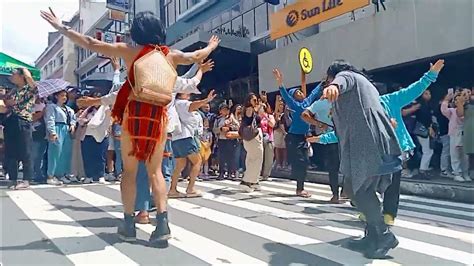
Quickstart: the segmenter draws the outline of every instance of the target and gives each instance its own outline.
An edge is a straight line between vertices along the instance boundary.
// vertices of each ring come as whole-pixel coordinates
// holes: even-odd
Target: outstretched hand
[[[335,102],[338,98],[339,94],[339,90],[337,86],[335,85],[331,85],[327,87],[323,90],[323,94],[321,98],[322,99],[326,99],[330,101],[331,102]]]
[[[110,61],[114,71],[119,70],[120,70],[120,61],[117,57],[114,57],[110,58]]]
[[[217,95],[215,92],[215,90],[211,90],[206,99],[207,99],[207,102],[210,102],[214,100]]]
[[[274,77],[277,83],[278,87],[281,87],[283,83],[283,76],[279,69],[276,68],[272,70]]]
[[[62,27],[62,24],[60,20],[55,14],[52,10],[53,9],[49,8],[49,12],[47,11],[40,11],[41,17],[49,23],[54,28],[58,30]]]
[[[430,64],[430,70],[439,74],[440,72],[444,67],[444,60],[442,59],[438,60],[434,65],[432,64]]]
[[[210,39],[208,43],[208,46],[212,48],[212,50],[215,50],[218,46],[221,40],[215,35],[213,35]]]
[[[200,70],[202,71],[203,75],[204,73],[212,71],[214,66],[214,61],[211,59],[208,60],[204,62],[199,64]]]

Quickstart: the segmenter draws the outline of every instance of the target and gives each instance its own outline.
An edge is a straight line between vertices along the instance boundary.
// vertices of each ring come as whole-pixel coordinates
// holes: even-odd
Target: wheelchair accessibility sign
[[[306,74],[308,74],[312,71],[313,67],[313,61],[311,53],[308,49],[304,47],[305,48],[301,48],[299,52],[299,60],[302,71]]]

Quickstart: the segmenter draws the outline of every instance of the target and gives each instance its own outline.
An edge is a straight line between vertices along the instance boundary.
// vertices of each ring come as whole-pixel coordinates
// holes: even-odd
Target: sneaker
[[[334,196],[330,199],[330,203],[335,204],[339,204],[341,203],[338,196]]]
[[[451,173],[447,171],[442,171],[440,174],[441,177],[448,178],[453,178],[453,177],[452,173]]]
[[[239,188],[240,188],[244,191],[248,193],[250,193],[254,191],[255,190],[253,186],[249,183],[242,181],[239,186]]]
[[[79,181],[77,177],[73,175],[69,175],[68,178],[69,179],[71,183],[79,183]]]
[[[107,181],[111,182],[116,181],[116,177],[115,176],[113,173],[108,173],[110,174],[106,174],[105,179]]]
[[[157,225],[156,223],[156,228],[151,235],[149,241],[149,245],[153,247],[161,248],[165,248],[168,247],[168,241],[171,237],[171,234],[168,222],[168,219],[167,212],[164,212],[160,214],[157,214],[156,219]]]
[[[136,241],[136,230],[134,218],[134,215],[124,215],[124,220],[122,224],[118,226],[118,232],[119,238],[126,242],[132,242]]]
[[[64,184],[55,177],[52,178],[48,178],[47,180],[47,184],[52,185],[54,185],[59,186]]]
[[[108,184],[108,183],[105,178],[106,177],[100,177],[99,179],[99,183],[102,184]]]
[[[28,189],[30,186],[29,181],[21,181],[17,183],[15,187],[15,191],[16,190]]]
[[[465,180],[462,176],[458,175],[457,175],[453,177],[454,181],[459,182],[465,182]]]
[[[384,214],[384,221],[386,225],[393,226],[395,221],[395,217],[389,214]]]
[[[83,180],[83,184],[92,184],[93,183],[93,179],[91,178],[86,178]]]
[[[257,183],[250,186],[255,190],[253,191],[261,191],[261,187],[259,183]]]
[[[465,176],[464,178],[465,182],[472,182],[472,180],[469,176]]]
[[[71,183],[71,181],[65,176],[64,176],[59,179],[63,184],[67,185]]]

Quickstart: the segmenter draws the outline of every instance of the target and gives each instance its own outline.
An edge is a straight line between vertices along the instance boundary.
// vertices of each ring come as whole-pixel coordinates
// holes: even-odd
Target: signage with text
[[[271,39],[274,40],[306,28],[352,11],[356,9],[361,8],[370,4],[370,0],[300,0],[296,3],[288,6],[271,15],[270,22],[270,29]]]

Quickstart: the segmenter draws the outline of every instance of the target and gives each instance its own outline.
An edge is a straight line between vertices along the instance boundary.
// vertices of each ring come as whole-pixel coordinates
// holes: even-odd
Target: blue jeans
[[[113,143],[115,154],[115,168],[114,166],[115,175],[117,176],[122,173],[123,169],[122,159],[121,152],[121,143],[119,139],[115,139],[114,137],[113,142]]]
[[[48,145],[48,144],[47,140],[43,139],[44,140],[37,140],[33,142],[33,170],[34,174],[33,176],[35,181],[40,182],[45,182],[46,180],[46,175],[44,171],[45,165],[45,156]]]
[[[135,208],[136,211],[145,211],[151,209],[152,201],[148,179],[146,167],[144,163],[140,162],[139,164],[136,182],[137,186],[137,191],[136,195]],[[174,170],[175,161],[173,156],[168,157],[163,157],[162,166],[162,171],[167,187],[168,191],[172,174]],[[171,140],[167,140],[165,146],[164,152],[172,154],[172,144]]]
[[[100,177],[104,177],[105,175],[106,154],[108,147],[108,140],[107,136],[101,143],[96,142],[95,138],[87,135],[84,139],[81,144],[82,154],[86,176],[93,179],[94,181],[98,181]]]
[[[47,172],[48,176],[53,177],[62,177],[71,174],[72,148],[72,140],[71,135],[69,131],[69,127],[65,124],[56,124],[55,127],[55,131],[58,137],[57,141],[51,142],[50,140],[48,147],[48,168]]]
[[[440,167],[442,172],[446,172],[450,171],[450,136],[446,134],[446,135],[440,137],[440,138],[442,145],[442,151],[440,159]]]

